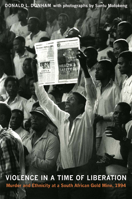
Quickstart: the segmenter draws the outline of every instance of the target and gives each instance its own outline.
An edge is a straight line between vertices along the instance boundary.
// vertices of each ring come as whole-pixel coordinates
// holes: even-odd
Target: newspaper
[[[65,39],[53,40],[50,41],[38,43],[35,44],[35,48],[37,56],[38,66],[38,79],[39,85],[49,85],[60,84],[77,83],[80,66],[78,59],[76,57],[77,52],[80,47],[80,43],[78,38],[69,38]]]

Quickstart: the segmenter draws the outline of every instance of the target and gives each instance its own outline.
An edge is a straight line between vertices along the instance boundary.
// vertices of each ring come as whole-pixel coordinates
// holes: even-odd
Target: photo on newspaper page
[[[65,39],[53,40],[50,41],[38,43],[35,44],[35,48],[37,56],[38,66],[38,79],[39,85],[49,85],[60,84],[77,83],[80,66],[78,59],[76,58],[77,52],[80,47],[79,39],[77,38],[70,38]]]
[[[56,50],[56,46],[54,42],[55,41],[47,41],[49,42],[45,42],[37,43],[35,44],[35,48],[37,56],[38,66],[38,79],[39,85],[49,85],[56,84],[57,79],[58,79],[56,75],[57,73],[57,71],[55,71],[55,68],[57,64],[56,61],[57,54]]]
[[[72,83],[76,83],[78,78],[79,66],[79,62],[76,56],[79,48],[78,43],[78,39],[76,38],[71,39],[73,40],[69,40],[69,39],[57,41],[58,59],[59,77],[59,83],[65,83],[69,82]]]

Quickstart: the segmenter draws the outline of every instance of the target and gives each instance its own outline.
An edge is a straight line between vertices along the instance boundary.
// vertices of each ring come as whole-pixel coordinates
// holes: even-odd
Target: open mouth
[[[66,105],[65,106],[65,110],[69,110],[70,108],[70,106]]]

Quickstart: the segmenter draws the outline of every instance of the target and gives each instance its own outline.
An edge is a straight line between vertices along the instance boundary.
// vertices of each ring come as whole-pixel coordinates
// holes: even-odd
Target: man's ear
[[[84,104],[79,104],[79,108],[82,109],[84,109]]]

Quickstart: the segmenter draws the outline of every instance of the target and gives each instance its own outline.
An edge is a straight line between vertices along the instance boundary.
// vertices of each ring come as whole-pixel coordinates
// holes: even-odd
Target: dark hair
[[[14,109],[13,108],[12,113],[18,113],[20,115],[18,116],[22,116],[21,117],[22,122],[24,119],[24,115],[23,111],[22,111],[18,109]]]
[[[18,7],[18,12],[19,10],[22,11],[24,14],[25,12],[26,17],[28,14],[28,9],[24,7],[20,7],[19,9]]]
[[[25,38],[21,36],[18,36],[17,38],[16,36],[14,40],[19,40],[20,42],[25,44]]]
[[[63,16],[61,17],[66,17],[68,22],[69,20],[69,16],[65,13],[60,13],[58,17]]]
[[[84,53],[86,53],[88,52],[92,54],[94,58],[96,57],[97,59],[98,54],[97,50],[93,47],[91,46],[89,47],[87,47],[84,51]],[[86,54],[86,55],[87,55],[88,54]]]
[[[41,37],[39,41],[42,40],[42,42],[51,40],[47,37]]]
[[[118,9],[114,7],[111,7],[107,8],[107,11],[110,11],[113,16],[113,18],[117,18],[119,15]]]
[[[32,59],[33,58],[25,58],[24,62],[25,60],[31,63]]]
[[[125,102],[121,102],[117,104],[117,106],[121,106],[121,107],[123,111],[124,112],[128,114],[130,114],[131,110],[131,106],[127,103]]]
[[[0,114],[4,114],[7,122],[9,124],[11,116],[11,110],[9,106],[5,103],[4,102],[0,102]]]
[[[110,75],[113,75],[114,73],[114,67],[111,61],[106,59],[103,59],[97,63],[101,64],[101,66],[102,66],[104,70],[109,71],[110,71]]]
[[[118,25],[119,26],[124,26],[124,30],[125,28],[127,32],[129,36],[131,33],[132,35],[132,26],[129,22],[125,21],[121,21]]]
[[[55,16],[56,19],[58,15],[56,10],[52,8],[50,8],[45,11],[51,13]]]
[[[15,82],[18,87],[19,87],[19,81],[17,77],[13,76],[8,76],[5,81],[4,83],[4,87],[6,87],[8,82],[10,81]]]
[[[128,42],[124,39],[119,39],[115,40],[113,44],[117,44],[115,43],[120,44],[121,44],[124,49],[128,50],[129,48]]]
[[[132,61],[132,52],[130,51],[124,51],[120,53],[119,56],[119,57],[123,57],[125,60],[129,62],[130,61]]]
[[[84,106],[82,110],[82,114],[84,111],[86,102],[86,98],[82,96],[82,95],[77,92],[73,92],[73,96],[74,94],[77,98],[79,104],[83,104]]]
[[[30,17],[28,20],[28,21],[31,20],[35,22],[36,24],[40,25],[40,22],[39,18],[35,17]]]

